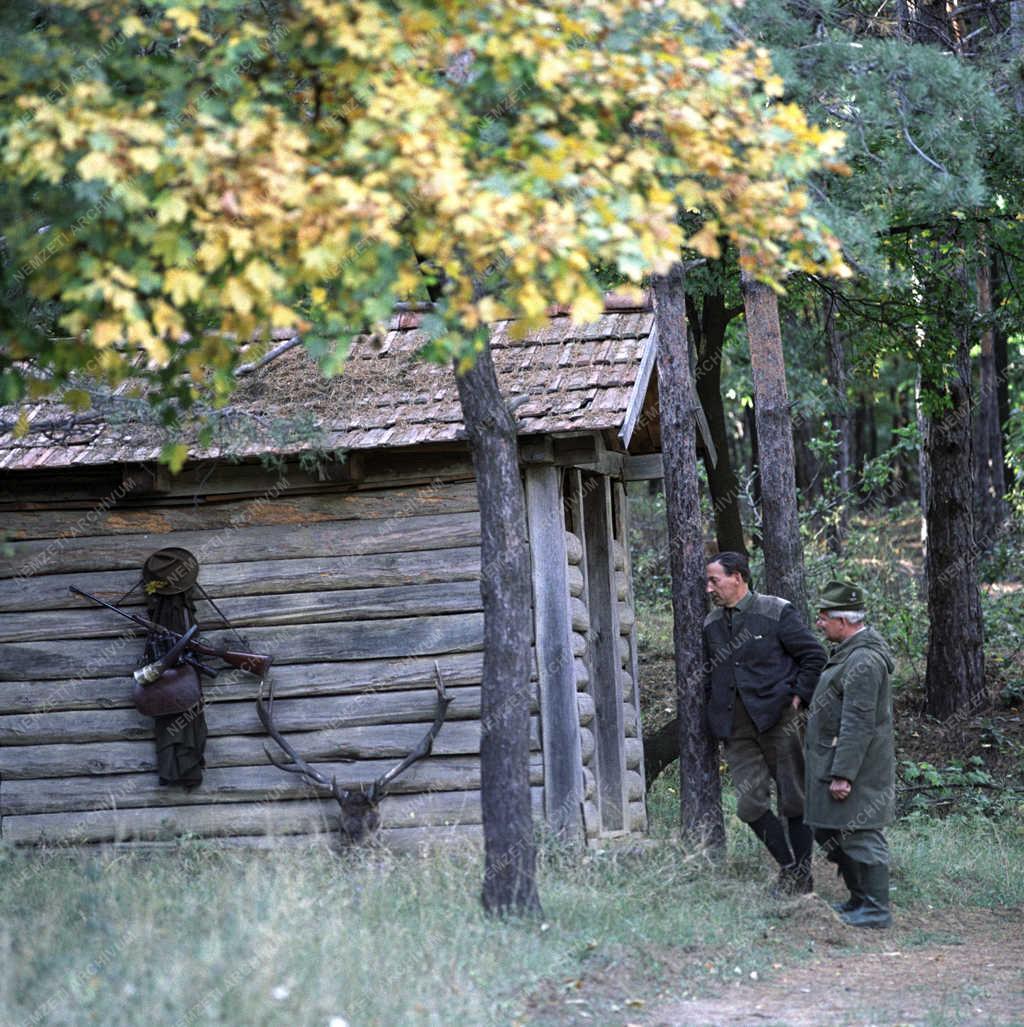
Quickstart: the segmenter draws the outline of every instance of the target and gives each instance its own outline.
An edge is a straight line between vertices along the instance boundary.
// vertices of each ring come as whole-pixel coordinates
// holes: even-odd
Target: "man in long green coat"
[[[892,925],[889,903],[889,850],[882,830],[894,820],[895,794],[895,760],[890,675],[895,666],[889,648],[877,631],[866,625],[864,591],[854,584],[832,581],[819,598],[816,625],[833,647],[812,699],[807,725],[805,745],[805,819],[829,860],[835,862],[850,892],[849,900],[835,907],[846,924],[883,929]]]

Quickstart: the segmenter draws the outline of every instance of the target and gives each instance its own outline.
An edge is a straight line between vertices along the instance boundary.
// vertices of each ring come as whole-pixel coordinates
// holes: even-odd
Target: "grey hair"
[[[826,612],[830,619],[843,619],[852,624],[860,623],[866,619],[866,612],[862,610],[852,610],[848,611],[834,610],[830,610]]]

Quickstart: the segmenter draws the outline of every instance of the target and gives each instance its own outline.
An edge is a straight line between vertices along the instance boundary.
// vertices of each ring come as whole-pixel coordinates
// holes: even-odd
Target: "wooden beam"
[[[624,563],[622,575],[625,579],[626,595],[618,597],[624,602],[631,619],[628,634],[630,649],[629,671],[623,680],[624,717],[627,723],[626,735],[631,735],[639,740],[642,746],[643,735],[641,721],[638,645],[638,633],[635,614],[635,606],[629,546],[629,506],[624,486],[616,483],[614,487],[614,499],[618,512],[618,522],[623,542],[622,548]],[[631,794],[629,798],[645,802],[646,788],[645,782],[638,796]],[[641,759],[639,773],[644,782],[644,765]],[[630,717],[633,722],[633,731],[627,730]],[[620,631],[622,626],[620,618]]]
[[[656,328],[652,328],[645,347],[639,371],[632,390],[623,424],[619,432],[619,436],[624,448],[628,449],[639,418],[643,409],[644,401],[652,375],[656,365],[657,347]]]
[[[576,680],[572,651],[572,626],[564,518],[559,470],[552,465],[526,467],[526,501],[531,550],[535,625],[545,777],[545,816],[551,830],[564,838],[575,841],[581,838],[580,806],[582,794],[579,718],[576,702]]]
[[[0,778],[6,786],[6,780],[72,776],[156,772],[156,754],[151,740],[135,741],[89,742],[0,747]],[[403,759],[425,735],[423,723],[338,727],[296,733],[289,739],[309,762],[379,759]],[[205,754],[207,768],[269,764],[264,748],[267,741],[266,735],[236,736],[210,737]],[[434,742],[432,753],[439,756],[479,754],[480,722],[471,720],[445,723]],[[539,727],[536,716],[530,719],[530,749],[539,749]]]
[[[660,479],[664,478],[662,455],[658,453],[635,456],[627,454],[623,456],[622,477],[625,481]]]
[[[612,529],[611,482],[603,476],[583,475],[583,499],[590,622],[589,648],[593,673],[598,774],[598,800],[603,830],[622,830],[627,828],[626,794],[625,789],[624,725],[616,573],[616,555]]]

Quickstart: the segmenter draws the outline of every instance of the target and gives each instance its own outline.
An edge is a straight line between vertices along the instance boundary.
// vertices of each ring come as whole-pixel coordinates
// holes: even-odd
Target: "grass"
[[[254,854],[209,849],[185,842],[176,853],[44,854],[0,850],[1,1023],[7,1024],[191,1024],[388,1025],[565,1023],[564,1017],[588,1012],[601,1023],[627,1023],[646,1002],[752,972],[763,976],[780,963],[799,959],[807,944],[799,923],[787,931],[764,893],[769,868],[752,835],[731,819],[729,860],[717,868],[671,841],[676,799],[671,783],[661,781],[650,805],[659,844],[642,851],[590,852],[580,861],[546,849],[539,867],[545,920],[495,924],[479,909],[480,857],[467,854],[416,859],[365,852],[341,859],[324,852]],[[975,817],[952,822],[927,819],[900,824],[891,834],[898,910],[1024,903],[1024,831]]]

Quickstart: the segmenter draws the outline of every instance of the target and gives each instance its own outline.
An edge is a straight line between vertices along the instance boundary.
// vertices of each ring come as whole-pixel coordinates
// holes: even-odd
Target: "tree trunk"
[[[928,430],[928,421],[923,408],[923,385],[921,369],[917,368],[915,383],[915,407],[918,431],[922,442],[919,452],[918,468],[919,472],[919,496],[921,520],[920,539],[927,558],[928,526],[927,513],[929,500],[931,467],[925,442]],[[925,579],[924,586],[927,591],[927,575],[928,563],[926,558],[925,563]]]
[[[1018,56],[1024,52],[1024,0],[1011,0],[1010,9],[1012,52]],[[1017,115],[1024,118],[1024,84],[1018,71],[1014,88],[1014,103]]]
[[[976,436],[976,453],[977,511],[976,538],[981,551],[988,549],[1000,529],[1005,514],[1002,440],[999,416],[998,379],[995,350],[995,333],[991,321],[992,314],[991,267],[986,247],[982,245],[976,272],[977,304],[978,313],[985,320],[981,336],[980,369],[980,385],[977,405],[978,425]]]
[[[910,35],[914,42],[933,45],[948,50],[954,49],[956,44],[952,31],[947,0],[915,0],[910,26]]]
[[[696,381],[697,393],[706,416],[718,459],[713,463],[705,450],[705,466],[714,514],[716,539],[719,551],[734,551],[746,554],[739,504],[739,485],[731,462],[721,390],[721,362],[726,329],[730,319],[722,293],[704,296],[700,312],[692,298],[686,298],[689,322],[695,337],[697,357]]]
[[[515,422],[500,393],[488,343],[470,370],[456,379],[476,477],[481,527],[481,588],[484,610],[484,649],[481,706],[481,786],[485,860],[482,900],[486,912],[497,915],[524,915],[541,913],[535,875],[536,854],[529,787],[529,731],[531,624],[530,565],[524,493],[519,469]]]
[[[1004,328],[997,325],[994,331],[994,349],[997,385],[997,403],[1000,433],[1001,450],[1003,454],[1002,484],[1004,496],[1014,485],[1013,471],[1007,459],[1007,450],[1005,433],[1010,417],[1010,410],[1008,376],[1008,338]]]
[[[755,400],[760,464],[763,545],[765,554],[765,591],[789,600],[804,619],[808,610],[794,471],[793,438],[776,295],[767,285],[759,282],[747,272],[741,272],[741,283],[745,306]]]
[[[684,839],[724,854],[725,838],[721,801],[718,746],[707,733],[705,713],[706,704],[702,628],[704,614],[703,583],[705,571],[696,456],[695,412],[699,409],[690,369],[686,332],[685,281],[682,266],[676,263],[665,276],[652,276],[658,347],[658,380],[666,503],[672,585],[678,719],[679,727],[681,827]]]
[[[749,473],[751,477],[750,497],[755,507],[760,511],[761,503],[760,459],[756,411],[756,401],[744,409],[744,418],[750,442],[749,459]],[[754,542],[755,546],[760,546],[760,528]]]
[[[983,626],[978,586],[971,479],[972,475],[972,444],[969,341],[965,330],[959,341],[956,360],[948,384],[923,381],[922,392],[949,396],[952,406],[928,421],[924,445],[930,472],[926,512],[928,542],[926,560],[929,630],[925,685],[927,714],[943,719],[976,712],[988,703],[984,679]]]
[[[850,484],[850,419],[847,395],[847,382],[848,376],[845,347],[845,342],[836,325],[835,316],[836,302],[832,296],[825,300],[825,328],[828,347],[828,369],[827,376],[831,397],[830,424],[837,437],[835,455],[838,508],[834,519],[831,523],[828,538],[829,550],[835,554],[840,554],[847,531]]]

